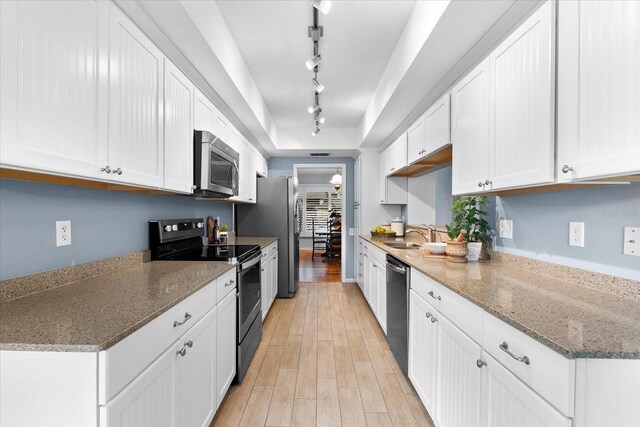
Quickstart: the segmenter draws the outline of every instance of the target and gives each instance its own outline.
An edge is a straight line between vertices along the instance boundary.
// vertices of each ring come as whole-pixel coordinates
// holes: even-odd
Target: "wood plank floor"
[[[326,258],[318,256],[312,258],[312,250],[302,249],[299,251],[300,255],[300,282],[341,282],[341,262],[339,259],[327,263]]]
[[[211,425],[223,426],[434,426],[407,378],[402,375],[388,347],[384,334],[357,285],[334,282],[301,283],[297,296],[291,299],[276,299],[263,325],[263,337],[242,384],[232,386]]]

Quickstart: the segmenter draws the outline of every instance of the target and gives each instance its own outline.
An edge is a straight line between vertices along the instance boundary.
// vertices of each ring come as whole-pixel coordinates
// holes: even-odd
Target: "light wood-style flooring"
[[[316,250],[316,257],[312,258],[312,250],[308,249],[302,249],[299,251],[300,255],[300,282],[341,282],[341,260],[337,259],[332,262],[328,262],[326,257],[317,256],[318,252]]]
[[[225,426],[432,426],[431,420],[407,378],[401,373],[390,351],[383,333],[357,285],[332,282],[301,283],[297,296],[291,299],[276,299],[264,323],[262,340],[242,384],[232,386],[212,425]]]

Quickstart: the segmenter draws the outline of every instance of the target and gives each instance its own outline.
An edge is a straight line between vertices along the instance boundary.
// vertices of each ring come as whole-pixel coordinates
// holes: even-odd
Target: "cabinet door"
[[[178,417],[180,426],[208,426],[217,408],[216,403],[216,353],[218,325],[217,327],[218,308],[214,307],[178,341],[179,351],[185,350],[183,353],[176,353],[177,362],[176,366],[178,382],[177,387]]]
[[[492,190],[554,182],[555,141],[554,137],[555,73],[555,40],[554,36],[555,24],[555,2],[547,1],[497,48],[489,55],[491,82],[491,114],[493,133],[490,148],[490,186]]]
[[[235,291],[231,291],[217,306],[217,342],[216,349],[217,353],[216,362],[216,375],[217,381],[216,396],[213,400],[219,407],[236,374],[236,356],[237,352],[236,329],[237,297]]]
[[[217,109],[209,99],[196,88],[194,91],[194,121],[193,128],[196,130],[204,130],[216,134],[215,129],[216,118],[218,113]]]
[[[216,113],[214,130],[214,134],[224,142],[232,147],[234,150],[239,151],[239,140],[236,139],[232,140],[231,129],[231,125],[227,119],[220,111],[216,109],[215,113]]]
[[[370,300],[371,286],[371,271],[370,260],[369,256],[365,253],[364,258],[363,272],[364,276],[363,295],[368,302]]]
[[[437,409],[434,413],[436,425],[450,427],[478,427],[480,422],[480,407],[482,371],[477,367],[477,362],[481,357],[481,347],[443,316],[437,313],[436,318],[439,325],[438,348],[438,359],[439,363],[437,371],[438,376],[437,385],[438,404]]]
[[[533,427],[571,427],[571,419],[566,418],[528,387],[488,354],[483,352],[482,357],[486,364],[482,369],[481,418],[481,425],[485,427],[510,427],[514,426]]]
[[[113,172],[109,175],[113,180],[153,187],[161,187],[163,183],[163,169],[162,106],[163,56],[161,52],[124,14],[115,4],[111,4],[110,38],[109,113],[109,164]]]
[[[275,300],[278,290],[278,251],[272,256],[271,265],[271,282],[272,286],[271,293],[271,303]]]
[[[465,77],[452,89],[451,112],[452,127],[451,136],[453,147],[452,174],[452,191],[454,195],[479,192],[483,190],[485,180],[489,179],[489,116],[490,94],[489,61],[487,58]]]
[[[557,174],[559,181],[640,173],[640,5],[636,0],[620,1],[594,1],[585,2],[571,1],[558,2],[558,118],[558,151]]]
[[[411,289],[409,300],[409,346],[408,375],[427,410],[432,414],[436,407],[437,363],[438,324],[429,321],[435,310]]]
[[[257,178],[258,158],[258,154],[255,149],[249,141],[243,140],[247,148],[247,174],[246,183],[247,189],[246,193],[247,199],[250,203],[256,203],[257,185]]]
[[[390,173],[394,173],[408,165],[407,164],[407,134],[406,132],[394,142],[392,150],[393,161]]]
[[[266,251],[263,255],[261,266],[261,301],[262,319],[264,320],[268,312],[269,308],[269,298],[270,290],[272,286],[271,281],[272,280],[271,265],[268,258],[266,256]]]
[[[387,188],[387,177],[386,179],[387,171],[387,151],[385,151],[380,154],[379,182],[380,204],[386,204]]]
[[[175,352],[181,348],[181,344],[172,346],[149,366],[146,370],[105,406],[100,406],[100,425],[110,427],[129,427],[150,426],[167,427],[181,425],[176,418],[176,400],[178,396],[177,387],[177,375],[176,368],[178,356]]]
[[[422,158],[425,153],[425,116],[423,115],[407,130],[407,151],[408,163],[411,164]]]
[[[193,182],[193,109],[194,103],[193,99],[194,87],[190,81],[175,65],[165,58],[164,87],[164,188],[180,192],[191,193]]]
[[[378,272],[379,268],[377,263],[372,259],[370,259],[370,278],[370,283],[369,304],[374,314],[377,316],[378,312],[379,302],[379,293],[378,286],[379,288],[378,280],[379,276]]]
[[[108,178],[108,174],[99,170],[107,165],[107,139],[108,75],[107,51],[108,47],[108,3],[100,1],[66,2],[36,1],[1,1],[0,6],[0,127],[0,164],[5,165],[93,178]]]
[[[387,304],[386,281],[386,268],[378,263],[377,265],[377,281],[378,295],[377,316],[381,326],[386,335],[387,329]]]
[[[450,94],[448,93],[442,97],[432,106],[428,109],[425,115],[425,119],[424,155],[428,155],[450,144],[451,143],[450,108]]]

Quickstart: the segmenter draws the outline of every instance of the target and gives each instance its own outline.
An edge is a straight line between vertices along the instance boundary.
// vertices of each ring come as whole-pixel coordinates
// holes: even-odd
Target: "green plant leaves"
[[[487,196],[468,196],[459,198],[452,203],[450,210],[452,213],[452,220],[450,224],[446,225],[447,233],[451,239],[455,239],[463,228],[467,231],[466,238],[469,242],[481,242],[487,244],[490,240],[490,235],[491,231],[490,226],[484,217],[488,216],[486,209],[489,203]]]

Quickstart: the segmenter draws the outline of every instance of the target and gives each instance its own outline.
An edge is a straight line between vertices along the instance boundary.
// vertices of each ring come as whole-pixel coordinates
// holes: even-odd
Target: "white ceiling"
[[[319,68],[319,80],[327,87],[320,95],[320,101],[326,121],[318,138],[313,140],[309,134],[314,127],[311,115],[306,110],[313,100],[312,72],[306,69],[304,62],[312,56],[312,42],[307,33],[307,27],[312,24],[312,8],[308,0],[268,0],[256,1],[218,0],[217,4],[271,114],[278,130],[279,139],[303,140],[314,145],[329,133],[334,140],[346,135],[355,142],[357,128],[415,4],[415,0],[373,1],[334,0],[328,15],[319,14],[319,24],[324,27],[324,36],[320,41],[320,50],[323,60]],[[299,148],[283,142],[291,148]]]

